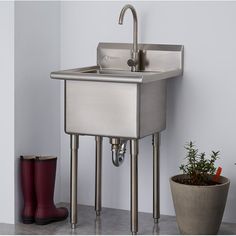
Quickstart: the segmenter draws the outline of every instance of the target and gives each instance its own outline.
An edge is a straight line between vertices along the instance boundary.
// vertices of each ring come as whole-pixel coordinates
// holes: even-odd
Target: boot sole
[[[33,224],[35,221],[34,217],[22,217],[22,222],[25,224]]]
[[[62,221],[66,219],[67,219],[68,215],[64,216],[66,217],[60,218],[54,217],[41,219],[39,218],[35,218],[35,223],[38,225],[44,225],[49,224],[55,222]]]

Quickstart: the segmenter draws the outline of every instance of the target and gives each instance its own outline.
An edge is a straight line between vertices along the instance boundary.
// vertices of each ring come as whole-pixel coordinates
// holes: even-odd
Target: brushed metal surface
[[[74,133],[88,135],[94,135],[111,137],[140,138],[165,129],[166,121],[166,79],[181,75],[183,71],[183,46],[177,45],[139,44],[138,48],[140,52],[140,71],[136,72],[130,72],[126,62],[130,57],[132,53],[132,44],[120,43],[99,43],[97,50],[97,65],[94,66],[60,71],[51,73],[51,78],[65,80],[65,132],[69,134]]]
[[[78,154],[79,140],[79,136],[77,135],[72,134],[70,137],[71,153],[71,162],[70,171],[71,169],[70,176],[70,216],[71,228],[74,229],[76,228],[77,220],[77,168]]]
[[[56,79],[62,80],[83,81],[87,81],[96,82],[94,81],[103,82],[109,82],[132,83],[147,83],[159,80],[175,77],[182,74],[181,70],[175,69],[177,70],[165,71],[160,71],[150,72],[152,71],[134,72],[117,70],[107,69],[100,69],[96,66],[91,66],[93,67],[87,67],[68,70],[57,72],[52,72],[51,74],[51,78]]]
[[[125,137],[135,137],[139,136],[138,131],[139,118],[138,113],[138,105],[137,101],[138,97],[138,91],[137,84],[130,84],[106,82],[102,83],[98,82],[80,81],[66,81],[65,98],[65,129],[66,133],[75,133],[91,135]]]
[[[162,73],[170,71],[175,71],[172,76],[177,76],[183,74],[183,63],[184,47],[181,45],[154,44],[153,44],[138,44],[138,49],[140,52],[140,67],[140,72],[157,72]],[[132,44],[124,43],[106,43],[100,42],[97,48],[97,64],[100,68],[105,69],[118,70],[129,71],[129,67],[126,62],[131,57],[132,49]]]
[[[160,175],[159,170],[160,172],[159,158],[160,154],[159,149],[159,143],[160,145],[159,137],[160,139],[159,133],[156,133],[152,135],[153,154],[153,213],[154,223],[158,223],[158,221],[160,217]]]
[[[140,138],[165,129],[166,123],[166,80],[161,80],[152,83],[142,84],[132,84],[103,82],[105,83],[82,81],[66,81],[65,98],[65,133],[75,133],[91,135],[97,135],[111,137]]]
[[[138,106],[139,108],[139,118],[140,116],[139,123],[139,138],[164,130],[166,126],[166,91],[167,93],[166,85],[167,81],[165,80],[160,80],[155,82],[140,84],[140,95],[138,100],[139,102]]]
[[[183,46],[179,45],[169,45],[147,44],[138,44],[140,63],[140,70],[137,72],[130,72],[130,69],[126,62],[132,57],[132,44],[122,43],[99,43],[97,50],[97,65],[87,67],[51,72],[51,79],[70,80],[78,80],[108,82],[135,83],[145,83],[175,77],[183,74]]]
[[[138,146],[138,140],[136,139],[131,139],[130,142],[130,159],[131,157],[130,166],[130,179],[131,195],[130,193],[131,199],[131,203],[130,201],[131,207],[131,216],[130,214],[131,220],[131,230],[132,234],[137,234],[138,230],[138,151],[139,153]]]
[[[165,129],[166,123],[166,81],[164,80],[154,82],[140,85],[136,84],[115,83],[107,82],[101,83],[97,82],[79,81],[66,81],[65,98],[65,129],[66,133],[75,133],[91,135],[98,135],[110,137],[140,138]]]
[[[132,54],[132,58],[128,59],[127,64],[131,67],[131,71],[138,71],[140,67],[139,65],[140,63],[138,51],[138,19],[137,14],[135,9],[132,5],[128,4],[126,4],[122,9],[120,13],[119,20],[119,24],[122,25],[123,23],[124,16],[127,10],[130,9],[132,13],[133,17],[133,43]]]
[[[104,139],[100,136],[96,136],[95,138],[96,144],[96,152],[95,150],[96,155],[95,172],[95,207],[96,215],[99,216],[101,211],[101,209],[102,203],[101,205],[102,199],[102,139]]]

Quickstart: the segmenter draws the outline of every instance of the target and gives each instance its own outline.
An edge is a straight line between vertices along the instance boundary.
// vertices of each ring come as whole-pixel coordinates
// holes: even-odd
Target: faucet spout
[[[124,16],[127,9],[130,9],[132,13],[133,17],[133,45],[132,54],[132,58],[127,61],[127,64],[131,67],[131,71],[137,71],[138,69],[138,63],[139,65],[138,56],[138,23],[137,14],[135,9],[132,5],[128,4],[122,8],[122,9],[120,13],[119,20],[119,24],[122,25],[123,23]]]

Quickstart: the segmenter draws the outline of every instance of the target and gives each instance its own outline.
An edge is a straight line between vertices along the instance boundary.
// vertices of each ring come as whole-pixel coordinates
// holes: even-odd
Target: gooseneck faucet
[[[123,23],[124,15],[127,9],[130,9],[132,13],[133,17],[133,45],[132,54],[132,58],[127,61],[128,66],[132,67],[131,68],[131,71],[138,71],[139,67],[138,50],[138,23],[137,14],[135,9],[132,5],[128,4],[122,8],[122,9],[120,13],[119,20],[119,24],[122,25]]]
[[[135,9],[132,5],[126,4],[122,9],[120,13],[119,20],[119,24],[122,25],[123,23],[124,16],[127,9],[130,9],[133,15],[133,46],[132,50],[131,57],[127,62],[128,66],[132,67],[131,68],[131,71],[134,72],[139,70],[138,46],[138,25],[137,14]],[[113,137],[114,138],[110,138],[110,142],[112,146],[111,148],[112,152],[112,160],[113,164],[117,167],[121,165],[123,163],[125,155],[126,150],[127,140]]]

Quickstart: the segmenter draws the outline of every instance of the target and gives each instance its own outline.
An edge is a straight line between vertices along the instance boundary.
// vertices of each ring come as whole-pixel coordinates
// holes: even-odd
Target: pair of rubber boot
[[[26,156],[21,156],[20,161],[21,176],[22,194],[23,192],[24,207],[22,211],[22,217],[23,223],[28,224],[34,223],[41,225],[49,224],[49,223],[66,219],[68,216],[68,211],[65,207],[56,208],[54,202],[54,192],[55,182],[57,157],[48,157]]]

